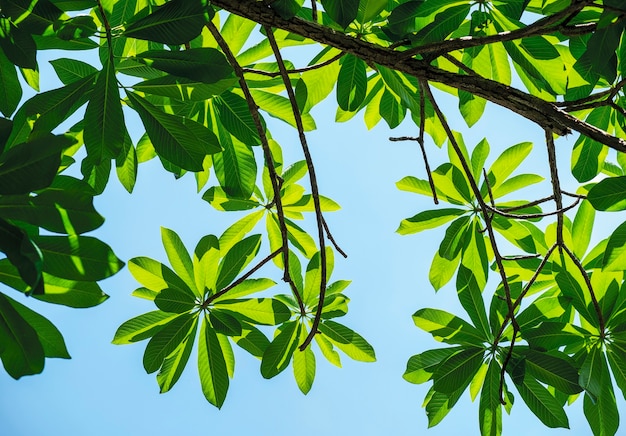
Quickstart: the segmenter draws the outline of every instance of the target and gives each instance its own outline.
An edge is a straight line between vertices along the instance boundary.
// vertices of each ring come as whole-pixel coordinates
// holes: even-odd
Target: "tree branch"
[[[543,128],[548,128],[557,134],[563,136],[576,131],[616,150],[626,152],[626,140],[614,136],[571,115],[560,109],[554,104],[514,88],[489,79],[450,72],[429,65],[426,61],[415,59],[402,59],[403,52],[399,52],[357,39],[321,25],[295,17],[290,20],[283,19],[263,3],[255,0],[212,0],[212,4],[233,13],[253,20],[263,25],[280,28],[314,40],[320,43],[332,46],[366,60],[370,64],[375,63],[420,79],[440,83],[471,93],[508,109],[536,123]]]

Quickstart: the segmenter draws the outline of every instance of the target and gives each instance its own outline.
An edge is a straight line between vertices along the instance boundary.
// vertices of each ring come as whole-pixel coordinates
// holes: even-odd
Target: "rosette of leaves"
[[[9,147],[5,144],[13,126],[12,122],[1,118],[0,127],[1,150],[0,157],[0,251],[6,256],[0,260],[0,283],[39,300],[71,307],[91,307],[99,304],[108,298],[96,282],[115,274],[123,265],[108,245],[93,237],[81,235],[97,228],[105,221],[93,207],[93,191],[87,183],[67,176],[57,174],[61,165],[64,151],[76,142],[71,136],[44,134],[35,136],[22,143]],[[69,358],[62,335],[50,321],[7,295],[0,293],[0,357],[7,373],[16,379],[24,375],[41,373],[46,357]]]
[[[291,252],[289,260],[290,274],[297,292],[297,297],[290,295],[279,295],[275,297],[285,303],[296,315],[296,319],[290,322],[289,330],[281,330],[264,355],[261,367],[261,374],[268,379],[285,370],[293,356],[292,365],[295,379],[300,390],[306,395],[311,388],[315,377],[316,363],[315,354],[310,346],[303,349],[297,345],[304,342],[313,326],[314,317],[318,310],[321,275],[320,255],[317,251],[309,261],[303,278],[300,260]],[[314,339],[322,354],[332,365],[341,366],[340,356],[335,347],[354,360],[373,363],[376,359],[374,349],[363,337],[348,327],[335,321],[334,318],[341,317],[347,313],[349,298],[341,292],[349,285],[350,281],[338,280],[327,286],[319,324]],[[333,251],[327,247],[327,284],[333,269]]]
[[[319,255],[313,257],[307,269],[306,279],[303,283],[299,262],[293,253],[290,258],[298,294],[306,303],[306,312],[293,320],[293,314],[302,312],[292,296],[285,296],[248,298],[251,294],[269,289],[275,282],[269,279],[250,279],[250,273],[241,273],[257,255],[261,242],[261,235],[254,235],[243,238],[238,234],[236,226],[232,226],[219,238],[210,234],[202,238],[190,256],[176,232],[162,228],[163,244],[172,268],[150,258],[140,257],[129,260],[129,268],[133,276],[144,286],[134,291],[133,295],[153,301],[158,309],[126,321],[119,327],[113,340],[114,344],[127,344],[149,339],[144,355],[143,364],[148,374],[158,370],[157,378],[162,394],[171,389],[180,377],[187,363],[194,344],[198,339],[198,367],[202,389],[208,401],[219,408],[223,405],[234,370],[232,342],[261,360],[261,373],[266,378],[274,377],[285,369],[293,359],[294,374],[299,387],[305,394],[310,390],[315,374],[315,358],[310,347],[300,351],[296,350],[306,337],[316,305],[319,288]],[[348,298],[340,293],[349,283],[340,280],[329,286],[323,312],[323,321],[315,338],[325,356],[334,364],[340,365],[339,354],[333,349],[334,345],[356,360],[371,361],[375,360],[373,349],[362,337],[348,328],[328,319],[346,314]],[[259,327],[279,325],[271,342]]]
[[[133,258],[129,262],[129,270],[143,286],[132,294],[155,302],[157,310],[140,315],[122,324],[117,331],[113,340],[114,344],[127,344],[149,339],[143,358],[144,369],[149,373],[159,370],[157,378],[162,394],[171,389],[182,374],[198,335],[198,368],[203,391],[208,401],[219,408],[226,398],[230,378],[234,373],[234,357],[231,341],[260,359],[269,343],[268,338],[255,326],[280,324],[289,320],[292,312],[281,302],[272,298],[242,298],[275,285],[271,279],[250,279],[245,275],[237,278],[256,255],[261,244],[260,235],[255,235],[239,240],[227,232],[219,238],[212,235],[204,236],[197,245],[191,258],[177,234],[171,230],[162,228],[163,244],[172,268],[146,257]]]

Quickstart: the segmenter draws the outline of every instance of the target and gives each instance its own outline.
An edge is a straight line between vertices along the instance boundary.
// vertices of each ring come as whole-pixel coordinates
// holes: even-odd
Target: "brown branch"
[[[289,271],[289,247],[288,236],[282,202],[280,195],[280,184],[279,177],[276,171],[267,136],[261,120],[257,105],[245,80],[243,69],[236,59],[230,48],[212,21],[208,21],[207,27],[210,31],[229,62],[234,70],[254,121],[256,129],[260,137],[266,165],[269,173],[272,185],[281,234],[282,244],[281,248],[283,263],[283,279],[290,287],[298,303],[302,315],[306,314],[304,303],[300,294],[295,285]]]
[[[553,194],[557,212],[557,230],[556,241],[557,245],[562,246],[564,245],[563,238],[563,211],[562,192],[558,174],[556,153],[553,135],[552,131],[546,128],[545,133],[546,143],[548,154],[548,159],[551,177],[551,181],[553,189]]]
[[[308,145],[300,112],[297,103],[295,93],[291,85],[287,70],[284,63],[282,56],[271,27],[265,26],[267,37],[277,62],[279,70],[285,86],[292,109],[308,171],[318,230],[318,239],[320,250],[320,278],[319,301],[310,332],[304,341],[300,346],[300,350],[303,351],[313,339],[317,331],[321,318],[325,297],[327,281],[327,258],[325,246],[325,239],[324,220],[321,208],[318,186],[315,169]]]
[[[331,64],[335,62],[346,54],[342,52],[333,57],[321,63],[297,69],[287,70],[287,74],[300,74],[309,71],[315,70],[326,66]],[[281,76],[281,72],[271,72],[260,70],[253,69],[249,68],[245,68],[242,70],[246,73],[262,75],[273,78]]]
[[[563,136],[574,130],[616,150],[626,152],[626,140],[614,136],[571,115],[554,104],[511,87],[489,79],[444,71],[429,64],[425,61],[416,59],[402,59],[403,52],[394,51],[344,34],[318,24],[295,17],[290,20],[284,20],[263,4],[254,0],[212,0],[212,4],[233,13],[253,20],[261,24],[283,29],[357,56],[371,64],[378,64],[420,79],[444,84],[476,95],[510,110],[536,123],[543,128],[549,128],[557,134]]]

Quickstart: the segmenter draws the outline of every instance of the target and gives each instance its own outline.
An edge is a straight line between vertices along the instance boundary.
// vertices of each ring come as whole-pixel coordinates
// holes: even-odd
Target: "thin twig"
[[[277,62],[291,105],[303,152],[307,165],[318,230],[318,239],[320,250],[320,278],[319,299],[317,308],[309,334],[300,346],[300,351],[304,350],[313,339],[317,331],[321,318],[325,297],[327,281],[327,269],[328,269],[325,243],[324,220],[321,208],[318,185],[314,166],[308,145],[300,112],[297,103],[295,93],[291,85],[287,71],[282,56],[271,27],[265,26],[267,37]]]
[[[547,217],[557,215],[557,216],[561,215],[565,212],[572,209],[578,205],[581,200],[577,197],[573,203],[560,209],[554,211],[534,214],[519,214],[509,213],[500,209],[496,207],[488,206],[488,207],[492,212],[501,216],[514,219],[527,220]]]
[[[557,228],[556,241],[557,245],[562,246],[564,245],[563,240],[563,214],[562,191],[560,187],[557,164],[556,153],[553,136],[553,132],[549,129],[545,129],[545,135],[548,154],[548,160],[550,169],[553,192],[557,213]]]
[[[320,63],[305,67],[297,69],[287,70],[287,74],[299,74],[318,69],[324,67],[333,63],[337,61],[345,55],[345,53],[341,52],[329,59]],[[262,75],[273,78],[281,76],[281,72],[272,72],[254,69],[248,68],[242,68],[245,73]]]
[[[261,120],[257,105],[245,80],[243,70],[226,42],[213,22],[209,21],[207,26],[233,68],[238,78],[241,89],[244,95],[252,116],[258,133],[260,138],[266,164],[272,185],[281,234],[282,244],[281,248],[283,263],[283,279],[290,287],[298,303],[300,311],[303,316],[306,312],[305,306],[302,298],[290,274],[289,265],[289,251],[288,232],[285,219],[282,202],[280,195],[280,186],[279,177],[276,171],[267,136]]]
[[[282,253],[283,250],[282,247],[272,253],[262,260],[256,265],[238,279],[229,285],[218,292],[211,296],[202,304],[201,308],[205,309],[215,300],[225,294],[229,291],[242,283],[251,276],[263,266],[274,258],[278,255]]]
[[[341,248],[335,240],[329,228],[325,218],[322,216],[323,220],[322,222],[328,239],[333,245],[338,253],[339,253],[345,258],[349,257],[348,256]]]

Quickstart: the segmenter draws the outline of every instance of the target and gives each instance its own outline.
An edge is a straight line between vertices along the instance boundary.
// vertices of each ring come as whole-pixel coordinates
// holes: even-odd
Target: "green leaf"
[[[325,320],[319,324],[319,330],[333,344],[351,358],[355,360],[366,362],[372,362],[376,361],[375,352],[372,346],[361,336],[346,326],[330,320]]]
[[[143,285],[149,289],[158,292],[166,288],[173,288],[187,292],[190,296],[194,295],[193,291],[189,288],[185,282],[168,267],[152,259],[145,257],[137,257],[131,259],[128,264],[129,269],[134,278]]]
[[[196,288],[194,273],[194,267],[191,258],[179,236],[172,230],[162,227],[161,228],[161,235],[163,244],[169,261],[176,273],[194,293],[194,294],[201,298],[202,294]]]
[[[168,313],[159,310],[145,313],[126,321],[118,327],[113,339],[112,343],[117,345],[128,344],[141,341],[152,337],[168,323],[178,316],[178,314]]]
[[[256,103],[260,109],[266,112],[273,117],[282,120],[297,129],[297,125],[294,116],[291,104],[288,98],[272,93],[259,90],[251,90],[251,93]],[[301,115],[301,119],[304,131],[312,131],[316,129],[316,125],[313,117],[310,114],[306,113]]]
[[[219,300],[215,303],[215,308],[229,313],[240,319],[256,324],[271,325],[275,325],[280,324],[288,320],[291,316],[291,311],[285,304],[276,299],[270,298],[257,298],[253,299]]]
[[[218,116],[223,126],[234,136],[243,143],[249,146],[257,145],[261,143],[259,133],[257,130],[246,100],[230,91],[226,91],[214,100],[214,105]]]
[[[587,392],[584,399],[583,406],[584,413],[595,436],[605,435],[611,436],[616,434],[619,424],[619,414],[617,406],[610,373],[603,353],[598,347],[593,347],[590,351],[582,365],[580,373],[580,382]]]
[[[601,143],[594,140],[584,135],[580,135],[574,146],[571,158],[571,167],[572,173],[577,180],[582,183],[590,180],[600,173],[604,162],[608,153],[608,148]],[[602,130],[608,130],[611,117],[611,107],[598,107],[592,110],[585,121]]]
[[[470,216],[465,215],[452,222],[450,226],[446,230],[444,237],[439,247],[438,254],[445,259],[452,260],[456,258],[463,248],[469,229],[469,224]]]
[[[342,110],[351,112],[356,111],[364,100],[366,95],[367,87],[366,65],[364,61],[355,56],[348,54],[342,58],[341,69],[340,67],[337,83],[337,101]]]
[[[593,207],[595,209],[601,211],[617,211],[626,210],[626,198],[624,194],[626,191],[626,176],[620,176],[603,179],[592,187],[589,191],[587,198]]]
[[[534,379],[529,377],[525,377],[522,383],[516,385],[521,397],[529,408],[541,421],[546,426],[552,428],[569,428],[569,422],[562,406],[549,391]]]
[[[240,322],[235,317],[224,311],[218,310],[212,310],[209,314],[209,319],[213,327],[216,332],[222,335],[233,336],[242,336],[242,326]]]
[[[231,248],[225,255],[219,265],[218,274],[216,284],[216,290],[220,290],[231,283],[244,268],[248,265],[258,252],[261,241],[261,235],[253,235],[240,241]]]
[[[115,158],[122,150],[125,138],[125,129],[121,128],[125,124],[115,72],[114,64],[110,61],[105,63],[102,71],[97,74],[95,85],[90,96],[90,100],[85,113],[83,138],[87,152],[94,163],[98,164],[105,159]]]
[[[0,218],[0,252],[4,252],[8,260],[15,268],[23,282],[30,287],[29,292],[35,294],[43,294],[43,288],[42,273],[43,263],[42,254],[39,248],[31,239],[24,230]]]
[[[602,271],[621,271],[626,270],[626,221],[617,227],[609,237],[602,262]]]
[[[424,0],[417,0],[413,1],[409,1],[399,5],[391,11],[391,13],[388,18],[389,29],[395,34],[401,37],[416,30],[415,21],[415,16],[424,2]]]
[[[239,346],[257,358],[261,359],[266,349],[270,342],[263,333],[255,327],[246,323],[242,323],[242,332],[240,336],[232,338],[237,344]]]
[[[264,378],[268,379],[274,377],[284,370],[288,366],[292,356],[298,345],[298,340],[302,326],[298,321],[290,321],[283,324],[278,334],[268,346],[263,355],[261,365],[261,373]]]
[[[3,15],[0,19],[0,47],[8,59],[14,64],[22,68],[33,70],[37,69],[37,63],[36,59],[37,49],[36,45],[30,32],[17,26]]]
[[[582,259],[588,248],[593,228],[594,227],[595,211],[588,194],[587,200],[584,200],[579,207],[572,225],[572,233],[573,251],[575,255]]]
[[[147,373],[152,373],[159,369],[162,365],[166,357],[170,355],[191,333],[197,322],[197,316],[187,313],[178,316],[167,323],[151,338],[146,347],[143,358],[143,364]]]
[[[485,436],[497,436],[501,435],[502,429],[502,407],[499,390],[500,378],[500,367],[495,359],[492,359],[489,364],[482,389],[479,405],[479,422],[481,434]]]
[[[196,302],[194,298],[186,292],[171,288],[165,288],[155,297],[154,301],[157,307],[164,312],[177,313],[189,312],[191,310],[196,306]]]
[[[359,3],[359,8],[357,16],[357,20],[362,24],[371,21],[376,18],[377,18],[381,11],[382,11],[386,8],[388,4],[387,0],[361,0]]]
[[[0,110],[6,117],[10,117],[16,109],[22,97],[22,90],[14,64],[8,60],[4,53],[0,49]]]
[[[58,329],[48,319],[36,312],[7,296],[4,296],[17,312],[35,331],[44,351],[45,357],[54,358],[60,358],[69,359],[70,357],[63,337]]]
[[[208,47],[200,47],[180,51],[158,50],[152,50],[140,53],[135,58],[148,66],[168,73],[177,76],[207,84],[212,84],[224,79],[231,77],[233,73],[233,69],[221,52],[216,49]]]
[[[36,196],[0,196],[0,213],[4,218],[21,221],[41,227],[53,232],[62,233],[83,233],[100,227],[104,220],[94,209],[92,191],[91,187],[82,181],[66,176],[59,175],[54,180],[51,186],[38,192]]]
[[[409,218],[403,220],[396,232],[403,235],[417,233],[421,231],[441,226],[459,216],[467,213],[467,210],[455,208],[440,208],[442,209],[429,210],[421,212]]]
[[[228,371],[223,351],[217,335],[205,318],[202,324],[200,334],[198,354],[198,368],[203,392],[207,400],[216,407],[221,408],[225,400],[228,391],[229,383],[229,378]]]
[[[60,88],[40,93],[25,102],[15,115],[14,120],[14,127],[10,137],[6,143],[10,146],[22,142],[28,141],[30,133],[50,133],[80,107],[87,102],[95,79],[94,74]]]
[[[462,350],[462,347],[448,347],[450,348],[436,349],[429,350],[411,357],[407,363],[407,367],[403,376],[405,380],[411,383],[418,384],[424,383],[432,379],[434,373],[438,366],[452,355]]]
[[[293,356],[293,364],[294,376],[298,386],[302,393],[306,395],[310,391],[315,377],[316,365],[315,355],[310,346],[304,349],[306,350],[295,349]],[[306,329],[301,328],[299,342],[303,343],[307,335]]]
[[[198,325],[197,318],[194,318],[194,322],[191,331],[179,346],[165,359],[161,368],[156,378],[160,388],[160,393],[164,393],[169,391],[173,387],[180,377],[185,368],[190,356],[195,340],[197,325]]]
[[[27,194],[32,191],[48,187],[56,175],[61,163],[61,152],[75,143],[74,139],[68,136],[43,135],[27,142],[14,146],[0,156],[0,195]]]
[[[0,356],[4,367],[8,374],[16,380],[25,375],[37,374],[43,371],[45,356],[44,349],[35,330],[19,313],[13,306],[8,298],[4,294],[0,293],[0,345]]]
[[[531,375],[538,380],[564,393],[572,395],[583,391],[578,382],[578,371],[571,361],[567,357],[567,355],[559,353],[544,353],[530,349],[525,354],[525,366],[527,373]]]
[[[436,292],[451,280],[458,267],[461,257],[460,253],[455,259],[451,260],[446,259],[437,253],[436,251],[429,271],[429,280]]]
[[[37,236],[34,240],[42,252],[44,261],[43,270],[48,273],[69,280],[97,281],[108,277],[118,272],[125,264],[117,258],[109,246],[100,240],[89,236],[69,235],[67,236]]]
[[[202,196],[203,200],[207,201],[216,209],[222,211],[233,211],[248,210],[256,208],[261,205],[258,200],[247,198],[239,198],[230,196],[220,187],[211,187]]]
[[[272,2],[269,6],[283,19],[288,20],[294,17],[302,7],[301,2],[294,0],[277,0]]]
[[[165,113],[142,97],[132,92],[126,92],[133,107],[140,117],[156,151],[161,157],[175,165],[190,171],[203,171],[203,162],[206,155],[220,152],[221,148],[217,139],[213,133],[203,125],[192,120]]]
[[[189,42],[200,34],[204,26],[209,20],[209,14],[206,0],[172,0],[157,8],[150,14],[146,16],[144,12],[151,10],[147,8],[135,15],[125,26],[124,36],[173,45],[179,45]]]
[[[243,143],[232,136],[221,127],[218,132],[220,136],[220,142],[224,148],[223,152],[212,156],[215,172],[221,186],[226,194],[234,198],[250,198],[254,190],[257,176],[257,168],[254,154],[251,146]]]
[[[331,19],[345,29],[350,23],[356,19],[359,7],[359,0],[321,0],[324,9]]]
[[[437,367],[434,372],[432,377],[434,381],[433,388],[438,392],[450,394],[468,385],[482,364],[485,352],[484,348],[473,347],[469,347],[450,356]]]
[[[436,340],[454,344],[467,345],[482,346],[486,339],[483,334],[474,327],[462,319],[442,310],[425,308],[421,309],[414,313],[413,318],[415,325],[421,329],[432,334]]]
[[[531,142],[524,142],[515,145],[505,150],[496,160],[492,165],[487,172],[488,174],[489,184],[492,190],[497,189],[512,173],[523,161],[528,156],[532,149],[533,145]],[[481,189],[482,194],[486,196],[486,184]]]
[[[477,281],[475,273],[461,264],[457,276],[456,285],[458,297],[461,304],[470,317],[475,326],[479,327],[485,337],[489,338],[491,335],[491,331],[488,320],[482,295],[482,290]]]
[[[607,357],[612,373],[617,385],[621,389],[624,396],[626,399],[626,348],[621,344],[614,343],[607,347],[606,357]]]

